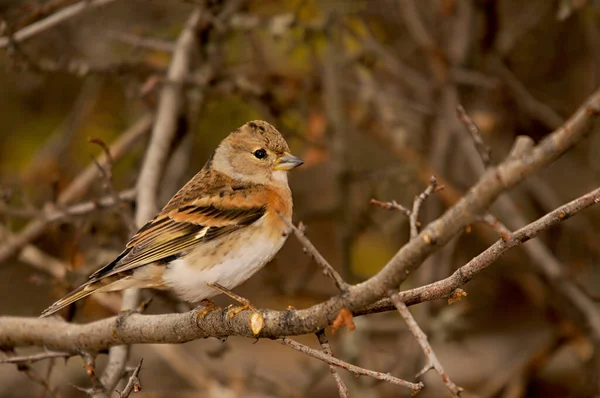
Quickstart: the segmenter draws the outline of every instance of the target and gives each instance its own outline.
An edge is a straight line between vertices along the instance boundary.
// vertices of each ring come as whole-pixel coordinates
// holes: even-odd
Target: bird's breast
[[[220,238],[202,244],[193,249],[185,255],[170,263],[163,276],[163,282],[181,298],[190,302],[196,302],[221,293],[207,285],[211,283],[217,283],[227,288],[232,289],[244,282],[269,262],[280,249],[286,240],[285,225],[275,221],[272,213],[268,213],[259,220],[250,226]]]

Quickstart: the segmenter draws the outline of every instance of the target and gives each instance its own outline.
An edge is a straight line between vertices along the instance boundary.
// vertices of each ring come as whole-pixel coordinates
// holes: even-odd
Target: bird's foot
[[[211,300],[207,299],[205,299],[201,301],[201,306],[197,307],[196,317],[196,321],[197,325],[208,313],[221,309],[221,307],[220,307]]]
[[[240,306],[232,306],[228,309],[227,314],[228,318],[232,318],[242,311],[248,310],[257,311],[256,307],[255,307],[249,302],[245,304],[243,304]]]
[[[249,300],[235,293],[221,285],[217,283],[210,283],[209,286],[216,289],[220,291],[241,304],[241,306],[234,307],[230,307],[227,312],[228,317],[232,318],[239,313],[246,310],[251,310],[255,311],[258,309],[251,304]]]

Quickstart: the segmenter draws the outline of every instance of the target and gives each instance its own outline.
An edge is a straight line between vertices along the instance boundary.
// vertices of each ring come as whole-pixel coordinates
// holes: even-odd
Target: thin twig
[[[130,188],[117,193],[119,202],[115,202],[113,195],[108,195],[88,201],[79,203],[64,207],[58,208],[49,204],[41,207],[50,209],[43,210],[3,206],[0,210],[0,215],[4,215],[19,218],[42,218],[49,222],[54,222],[62,220],[69,217],[80,216],[84,216],[97,210],[108,209],[123,202],[133,202],[136,196],[136,192],[135,188]]]
[[[155,121],[152,131],[151,138],[138,181],[138,198],[137,202],[138,208],[136,215],[136,224],[140,226],[146,223],[158,211],[157,198],[158,187],[166,163],[171,143],[175,135],[177,123],[184,101],[183,82],[190,73],[195,52],[198,46],[196,31],[201,23],[204,8],[198,7],[192,13],[178,39],[167,75],[167,79],[173,83],[162,87]]]
[[[56,388],[52,388],[49,382],[49,380],[43,377],[34,369],[28,365],[23,365],[18,368],[18,370],[26,374],[27,377],[33,381],[39,384],[48,395],[53,398],[58,398],[59,394]]]
[[[45,352],[30,355],[20,356],[14,356],[2,359],[0,359],[0,363],[26,364],[31,364],[35,362],[47,359],[58,358],[68,358],[74,355],[68,352],[47,351]]]
[[[551,184],[546,180],[540,176],[533,176],[526,181],[524,186],[531,196],[535,198],[543,208],[544,212],[548,212],[560,206],[563,202],[562,198]],[[571,233],[583,239],[588,249],[597,256],[600,257],[600,246],[597,244],[600,240],[600,234],[598,233],[597,226],[589,219],[582,217],[577,217],[564,225]]]
[[[92,386],[93,391],[103,391],[104,389],[103,385],[98,377],[96,373],[95,362],[96,356],[88,353],[82,353],[81,356],[84,362],[84,368],[88,377],[89,377],[92,382]]]
[[[434,175],[429,180],[429,184],[426,189],[414,198],[412,209],[411,210],[403,206],[394,200],[390,202],[381,202],[375,199],[371,199],[370,203],[388,210],[394,209],[399,211],[406,216],[407,216],[410,224],[410,238],[413,239],[419,235],[419,228],[421,224],[419,221],[419,212],[423,203],[431,194],[440,190],[444,187],[439,185]]]
[[[415,383],[409,382],[384,373],[373,371],[350,364],[318,350],[313,349],[294,340],[293,340],[286,337],[275,339],[275,341],[327,363],[331,365],[339,367],[357,375],[367,376],[394,384],[409,388],[415,393],[420,391],[424,386],[423,382]]]
[[[457,112],[459,120],[465,127],[468,133],[469,132],[471,137],[480,156],[485,168],[487,168],[492,165],[491,156],[491,149],[485,142],[479,128],[476,124],[467,113],[463,106],[460,103],[457,107]]]
[[[129,378],[128,382],[122,391],[118,392],[120,398],[128,398],[132,392],[136,393],[141,391],[142,389],[141,383],[139,379],[139,374],[141,370],[143,362],[143,357]]]
[[[78,3],[65,8],[45,18],[19,30],[13,33],[11,37],[0,37],[0,48],[7,47],[13,41],[19,43],[30,38],[67,20],[89,9],[105,5],[113,2],[116,0],[83,0]]]
[[[140,35],[117,31],[109,31],[106,33],[108,38],[128,44],[136,48],[142,48],[156,51],[160,51],[168,53],[173,53],[175,46],[172,42],[155,38],[151,38],[141,37]]]
[[[75,216],[82,216],[99,209],[110,208],[123,202],[134,202],[136,195],[136,188],[131,188],[117,193],[118,202],[115,202],[115,198],[112,194],[100,198],[85,202],[78,203],[67,207],[51,209],[42,216],[46,221],[51,222],[59,221],[65,218]]]
[[[107,192],[112,198],[114,203],[118,204],[120,216],[128,228],[130,235],[133,235],[137,230],[135,223],[130,213],[125,209],[121,205],[119,194],[115,189],[112,182],[113,174],[112,175],[113,162],[109,147],[100,138],[89,138],[88,141],[98,145],[102,148],[106,158],[106,165],[103,166],[98,163],[94,157],[91,158],[99,171],[104,183],[104,187]]]
[[[348,389],[341,378],[334,365],[330,364],[329,366],[330,372],[336,383],[340,397],[341,398],[348,398],[349,396]],[[322,349],[324,353],[328,355],[333,357],[333,353],[330,347],[329,342],[324,330],[319,330],[316,334]]]
[[[348,176],[350,171],[348,157],[348,138],[351,128],[345,115],[345,97],[342,85],[340,81],[341,58],[343,57],[342,32],[337,27],[339,23],[334,11],[328,13],[327,18],[329,22],[323,32],[325,36],[325,49],[323,59],[323,66],[322,81],[325,112],[330,121],[333,132],[333,136],[331,140],[331,156],[335,185],[335,201],[337,209],[337,213],[335,218],[337,246],[341,257],[341,265],[342,275],[348,279],[352,278],[352,261],[351,250],[353,237],[350,231],[350,182]]]
[[[438,186],[437,180],[434,175],[430,177],[430,183],[426,189],[420,194],[415,197],[411,213],[409,217],[410,222],[411,238],[412,239],[416,238],[419,234],[419,228],[420,224],[418,220],[420,209],[421,206],[428,197],[433,193],[443,188],[443,186]]]
[[[349,286],[341,276],[327,261],[310,241],[305,235],[301,229],[297,227],[289,220],[280,213],[279,212],[280,217],[293,232],[296,237],[303,247],[305,253],[312,257],[319,266],[321,267],[323,274],[332,279],[338,289],[342,292],[346,292]]]
[[[452,382],[444,370],[428,340],[427,336],[419,326],[405,304],[401,299],[397,292],[391,292],[390,296],[391,300],[406,323],[411,332],[421,347],[426,356],[429,363],[424,369],[434,368],[438,372],[444,383],[454,397],[458,397],[462,389]],[[423,370],[420,374],[424,374]]]
[[[537,100],[517,78],[509,68],[498,58],[492,58],[495,68],[512,92],[516,102],[533,117],[543,123],[549,128],[554,129],[558,127],[564,123],[564,118],[547,105]]]
[[[413,205],[411,210],[399,204],[395,201],[387,202],[382,202],[371,198],[370,203],[386,209],[394,209],[399,211],[406,215],[409,219],[410,229],[410,238],[413,239],[417,237],[419,233],[420,222],[418,220],[420,208],[425,200],[433,193],[442,189],[443,189],[443,186],[439,186],[435,176],[430,176],[430,183],[426,189],[414,198]]]
[[[375,199],[371,199],[369,203],[383,208],[389,210],[396,210],[401,212],[409,218],[411,214],[411,210],[398,203],[394,200],[393,200],[389,202],[383,202]]]
[[[488,225],[497,232],[500,237],[505,241],[509,239],[512,233],[510,229],[505,225],[496,217],[489,213],[480,218],[482,222]]]

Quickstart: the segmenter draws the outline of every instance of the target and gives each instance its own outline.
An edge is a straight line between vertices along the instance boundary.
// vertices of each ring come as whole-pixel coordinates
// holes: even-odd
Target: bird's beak
[[[275,170],[279,170],[288,171],[293,169],[298,166],[302,165],[304,162],[303,160],[287,152],[285,152],[283,156],[279,157],[275,163],[274,168]]]

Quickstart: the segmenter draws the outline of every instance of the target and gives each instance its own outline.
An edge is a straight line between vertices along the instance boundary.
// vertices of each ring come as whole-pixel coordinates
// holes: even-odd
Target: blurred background
[[[305,164],[290,175],[295,207],[294,219],[307,225],[307,236],[348,281],[359,282],[375,274],[409,238],[408,220],[403,214],[371,205],[370,198],[409,205],[434,174],[446,188],[428,199],[420,216],[423,223],[438,217],[475,182],[484,168],[467,131],[457,118],[456,107],[461,103],[479,127],[496,163],[504,158],[517,135],[529,135],[537,142],[558,126],[598,87],[600,76],[600,0],[256,0],[244,1],[222,0],[203,4],[213,13],[199,34],[196,65],[185,83],[185,103],[159,195],[161,206],[202,166],[220,140],[248,120],[263,119],[276,125]],[[130,235],[123,214],[134,214],[133,193],[160,89],[169,83],[166,74],[177,37],[199,1],[120,0],[94,7],[25,41],[0,48],[0,314],[33,317],[119,253]],[[450,377],[465,390],[464,397],[593,397],[593,349],[580,320],[536,271],[540,258],[517,247],[464,287],[469,296],[451,305],[441,300],[411,307]],[[270,341],[231,338],[224,342],[212,338],[176,346],[133,346],[129,365],[135,365],[143,356],[142,391],[135,397],[337,397],[337,390],[326,364]],[[506,195],[491,211],[512,229],[520,228],[558,206],[600,185],[600,134],[591,134],[583,143]],[[336,356],[355,364],[411,380],[426,362],[420,349],[396,312],[355,318],[356,331],[341,330],[329,336]],[[305,308],[337,293],[292,237],[270,265],[235,291],[261,308]],[[600,209],[593,208],[540,236],[544,253],[563,267],[565,273],[593,297],[600,297]],[[425,262],[401,288],[406,289],[443,279],[498,239],[497,233],[484,225],[474,225]],[[0,34],[5,36],[78,2],[71,0],[23,1],[0,1]],[[62,397],[86,396],[72,386],[90,387],[80,357],[36,363],[34,367]],[[0,397],[52,396],[11,364],[0,366]],[[113,315],[121,305],[118,293],[89,299],[62,313],[69,320],[84,322]],[[408,389],[341,372],[353,397],[410,396]],[[2,252],[3,245],[46,212],[55,218],[18,253]],[[94,168],[92,161],[104,152],[98,141],[110,146],[125,137],[130,140],[113,153],[112,189]],[[61,211],[74,204],[110,198],[111,192],[123,193],[123,205],[67,216]],[[148,291],[143,296],[153,298],[148,313],[183,311],[189,308],[167,295]],[[428,372],[422,397],[449,396],[437,374]],[[95,177],[82,189],[70,185],[90,163]],[[315,336],[302,336],[299,341],[318,348]],[[221,305],[231,304],[228,298],[217,298]]]

